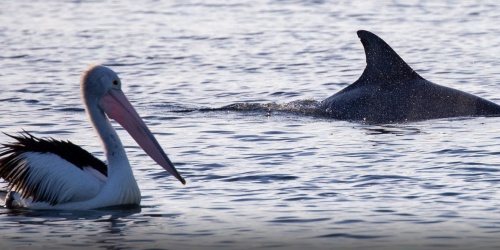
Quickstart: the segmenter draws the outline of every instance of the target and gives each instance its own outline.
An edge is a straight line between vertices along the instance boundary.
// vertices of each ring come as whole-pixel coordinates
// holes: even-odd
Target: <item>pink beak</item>
[[[111,89],[109,93],[100,99],[99,103],[101,107],[108,116],[109,117],[115,120],[124,128],[149,156],[172,175],[176,177],[182,184],[186,183],[183,177],[178,172],[151,132],[126,97],[121,90],[115,89]]]

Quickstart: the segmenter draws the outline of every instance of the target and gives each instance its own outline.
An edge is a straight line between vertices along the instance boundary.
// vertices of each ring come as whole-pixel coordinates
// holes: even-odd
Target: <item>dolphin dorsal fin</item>
[[[403,82],[399,80],[416,79],[424,79],[419,75],[383,40],[371,32],[363,30],[359,30],[357,34],[363,45],[365,52],[367,65],[363,73],[358,81],[364,81],[368,80],[371,84],[375,82],[387,85],[399,84]]]

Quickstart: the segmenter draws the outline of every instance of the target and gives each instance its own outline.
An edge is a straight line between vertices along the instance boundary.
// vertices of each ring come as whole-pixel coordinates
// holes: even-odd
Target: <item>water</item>
[[[500,146],[500,118],[460,118],[376,126],[287,113],[258,111],[238,112],[174,112],[192,108],[219,107],[239,102],[283,103],[298,100],[322,100],[356,80],[365,66],[363,49],[355,32],[360,29],[372,31],[389,43],[406,62],[428,80],[469,92],[499,103],[500,29],[498,25],[500,5],[495,1],[446,2],[424,1],[331,2],[323,1],[144,1],[140,3],[77,1],[10,1],[0,7],[0,131],[12,133],[25,129],[37,135],[72,140],[102,159],[102,150],[82,108],[78,83],[81,72],[91,63],[107,64],[122,77],[125,93],[143,117],[188,183],[183,186],[154,163],[121,128],[119,133],[125,145],[143,196],[141,209],[123,208],[93,211],[12,211],[0,208],[0,246],[21,249],[197,249],[472,249],[497,249],[500,245]]]

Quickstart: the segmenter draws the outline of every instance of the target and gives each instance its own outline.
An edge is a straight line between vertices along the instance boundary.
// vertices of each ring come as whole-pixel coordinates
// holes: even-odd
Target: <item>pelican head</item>
[[[106,67],[99,65],[93,65],[83,74],[81,82],[81,94],[88,114],[92,117],[91,113],[96,112],[103,113],[120,124],[152,159],[180,181],[181,183],[185,184],[185,181],[178,172],[149,129],[123,93],[121,89],[121,81],[117,74],[112,70]]]

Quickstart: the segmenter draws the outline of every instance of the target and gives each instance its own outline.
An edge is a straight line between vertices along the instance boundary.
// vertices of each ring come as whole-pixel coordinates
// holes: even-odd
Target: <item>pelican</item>
[[[107,165],[80,147],[68,141],[61,141],[50,138],[38,138],[25,131],[21,132],[17,135],[7,135],[16,141],[4,144],[0,150],[0,177],[8,183],[8,193],[5,198],[5,206],[9,208],[14,207],[23,207],[31,209],[49,209],[84,210],[123,205],[140,205],[141,195],[124,148],[108,117],[118,122],[153,160],[184,184],[184,180],[173,165],[151,132],[121,90],[122,82],[116,73],[109,68],[99,65],[92,65],[83,74],[81,80],[81,94],[87,114],[102,143],[107,161]]]

